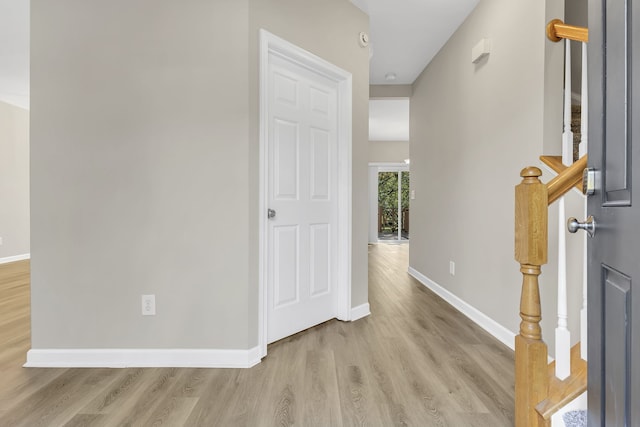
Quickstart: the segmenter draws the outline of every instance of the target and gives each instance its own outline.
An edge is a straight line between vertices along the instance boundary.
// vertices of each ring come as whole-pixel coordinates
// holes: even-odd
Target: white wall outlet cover
[[[410,199],[413,200],[415,199],[415,190],[411,190],[410,193]]]
[[[143,295],[141,296],[142,308],[142,315],[156,315],[155,295]]]
[[[485,57],[490,54],[491,47],[491,43],[490,39],[483,38],[472,48],[471,59],[472,63],[477,63]]]

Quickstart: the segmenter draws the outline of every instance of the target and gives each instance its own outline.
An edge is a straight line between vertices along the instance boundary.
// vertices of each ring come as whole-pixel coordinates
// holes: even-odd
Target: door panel
[[[614,140],[621,138],[626,141],[628,135],[626,131],[627,127],[627,88],[626,39],[625,12],[626,6],[624,1],[609,1],[607,5],[606,17],[607,39],[615,43],[608,43],[607,52],[605,83],[607,94],[605,101],[605,110],[607,114],[605,124],[605,141]],[[605,144],[606,178],[606,188],[607,200],[612,201],[620,198],[612,195],[617,191],[627,189],[627,177],[626,168],[621,166],[626,164],[627,144],[621,143]]]
[[[628,47],[626,33],[627,28],[626,5],[626,1],[608,1],[605,15],[607,34],[607,56],[605,64],[604,84],[606,91],[604,110],[606,114],[604,126],[605,130],[604,147],[606,168],[605,187],[605,195],[607,204],[618,204],[622,205],[630,203],[629,184],[629,170],[627,166],[629,155],[628,110],[628,59],[626,54]]]
[[[640,207],[637,202],[640,185],[640,173],[633,173],[633,163],[640,165],[640,107],[633,104],[640,101],[640,90],[632,83],[640,81],[640,52],[636,43],[639,39],[640,8],[633,8],[630,0],[589,0],[589,167],[599,172],[599,183],[596,193],[588,199],[588,212],[596,218],[596,235],[588,241],[588,267],[589,369],[588,374],[589,426],[630,427],[640,425],[639,401],[640,393],[640,289],[636,283],[640,277]]]
[[[299,258],[299,226],[279,226],[273,228],[274,246],[274,305],[276,309],[299,301],[299,275],[297,267]]]
[[[278,200],[290,199],[294,201],[298,199],[299,178],[298,157],[299,133],[297,123],[292,122],[279,119],[274,119],[274,132],[273,145],[275,165],[274,166],[275,180],[274,198]]]
[[[629,393],[629,383],[627,374],[630,370],[629,361],[630,345],[630,326],[628,320],[630,316],[630,295],[631,283],[630,279],[607,266],[603,266],[603,321],[606,334],[603,338],[603,347],[610,350],[605,352],[603,360],[604,370],[606,374],[603,400],[606,417],[606,426],[624,426],[624,420],[628,419],[629,406],[625,400]]]
[[[311,149],[311,196],[312,200],[330,200],[329,192],[330,186],[330,141],[331,137],[329,131],[322,129],[311,129],[310,139]]]
[[[269,78],[272,89],[268,96],[268,142],[267,146],[268,172],[267,199],[269,208],[275,210],[275,216],[267,223],[267,341],[272,342],[335,317],[337,313],[337,224],[338,218],[337,163],[338,88],[337,83],[279,55],[269,54]]]
[[[310,226],[311,234],[311,242],[310,262],[311,273],[310,294],[312,298],[323,295],[330,292],[331,288],[330,265],[331,265],[330,228],[330,224],[313,224]]]
[[[329,106],[330,98],[330,93],[315,87],[310,87],[310,98],[311,110],[313,113],[321,115],[327,117],[330,110]]]
[[[289,104],[295,108],[298,106],[298,83],[296,79],[274,71],[273,79],[274,77],[274,96],[277,103]]]

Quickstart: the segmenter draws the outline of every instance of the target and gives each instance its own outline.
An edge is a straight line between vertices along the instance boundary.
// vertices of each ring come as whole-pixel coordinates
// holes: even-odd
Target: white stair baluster
[[[570,374],[570,347],[571,337],[568,328],[567,297],[566,256],[566,245],[565,222],[561,219],[565,218],[565,203],[564,196],[558,200],[559,204],[558,214],[560,219],[558,230],[558,324],[555,333],[555,373],[556,377],[562,380],[566,379]]]
[[[558,379],[565,380],[570,374],[570,347],[571,339],[568,327],[566,259],[566,242],[565,225],[566,217],[564,196],[559,199],[558,218],[558,323],[555,333],[555,361],[556,365],[555,374]],[[573,162],[573,134],[571,130],[571,50],[570,39],[565,39],[565,80],[564,103],[564,116],[562,142],[562,161],[565,166],[570,166]]]

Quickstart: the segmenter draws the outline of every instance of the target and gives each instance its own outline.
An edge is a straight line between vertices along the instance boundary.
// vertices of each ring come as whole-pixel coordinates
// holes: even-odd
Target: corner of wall
[[[0,264],[26,259],[30,257],[30,159],[29,122],[30,112],[23,108],[0,101],[0,182],[10,184],[0,186],[0,237]]]

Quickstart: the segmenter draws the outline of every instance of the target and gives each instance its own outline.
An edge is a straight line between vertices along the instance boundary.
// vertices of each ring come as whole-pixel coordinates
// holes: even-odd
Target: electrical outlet
[[[455,263],[454,261],[450,261],[449,266],[449,271],[450,275],[455,276]]]
[[[3,240],[1,236],[0,239],[0,247],[3,243]]]
[[[410,193],[410,199],[413,200],[415,199],[415,190],[411,190]]]
[[[142,295],[142,315],[156,315],[155,295]]]

